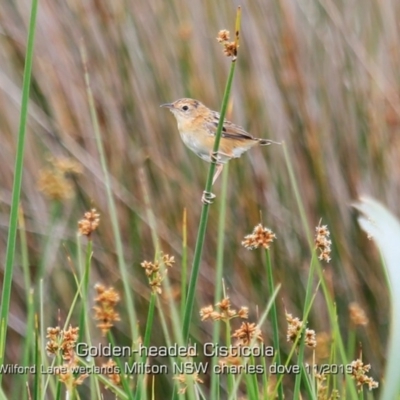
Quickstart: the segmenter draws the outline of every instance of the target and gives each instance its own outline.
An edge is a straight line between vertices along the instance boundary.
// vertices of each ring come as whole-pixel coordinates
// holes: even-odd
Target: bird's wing
[[[222,131],[222,137],[240,140],[240,139],[247,140],[254,140],[255,138],[247,132],[241,127],[229,121],[224,120]],[[220,118],[220,114],[216,112],[213,112],[213,117],[211,121],[207,121],[206,125],[211,136],[215,136],[219,122]]]

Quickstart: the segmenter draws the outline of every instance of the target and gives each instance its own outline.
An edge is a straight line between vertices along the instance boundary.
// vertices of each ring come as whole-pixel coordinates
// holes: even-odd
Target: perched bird
[[[238,158],[245,152],[256,145],[268,145],[275,142],[265,139],[255,138],[247,132],[241,127],[229,121],[225,120],[223,125],[221,138],[218,152],[214,155],[213,150],[216,133],[220,118],[220,114],[216,111],[212,111],[199,101],[188,98],[183,98],[172,103],[162,104],[161,107],[166,107],[173,113],[177,121],[178,129],[181,137],[186,146],[204,160],[208,162],[215,162],[217,166],[212,184],[214,184],[223,169],[223,165],[233,158]],[[203,203],[210,203],[215,196],[211,193],[204,192],[202,199]]]

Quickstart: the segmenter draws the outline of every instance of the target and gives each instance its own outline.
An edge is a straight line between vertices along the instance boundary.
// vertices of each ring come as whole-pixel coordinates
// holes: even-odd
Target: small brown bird
[[[213,153],[215,137],[220,118],[220,114],[216,111],[212,111],[199,101],[188,98],[183,98],[171,103],[161,105],[161,107],[166,107],[173,113],[177,121],[178,129],[182,139],[186,146],[204,160],[208,162],[214,161],[217,165],[212,184],[214,184],[223,169],[223,165],[233,158],[238,158],[245,152],[256,145],[270,145],[273,141],[254,137],[247,132],[241,127],[229,121],[224,120],[219,148],[217,154]],[[216,196],[211,193],[203,193],[202,201],[208,203]]]

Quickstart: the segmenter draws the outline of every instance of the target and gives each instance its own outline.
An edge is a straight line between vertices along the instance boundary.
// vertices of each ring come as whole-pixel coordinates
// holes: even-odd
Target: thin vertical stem
[[[36,25],[36,19],[38,4],[38,0],[32,0],[26,55],[26,61],[24,70],[23,85],[21,108],[17,147],[17,151],[15,165],[15,171],[12,195],[11,209],[7,245],[4,275],[2,294],[1,299],[0,322],[0,358],[0,365],[4,364],[4,355],[7,331],[12,279],[18,221],[18,214],[21,191],[23,166],[27,119],[30,87],[33,57],[33,53]],[[0,385],[1,383],[3,374],[0,374]]]
[[[194,301],[202,254],[203,247],[204,243],[210,205],[206,203],[207,204],[203,204],[196,244],[192,271],[190,279],[183,324],[183,339],[187,342],[189,338],[189,329],[193,311]],[[235,55],[232,59],[230,71],[224,94],[218,127],[217,128],[213,151],[215,153],[218,151],[221,137],[222,129],[228,105],[229,95],[231,90],[237,58]],[[212,162],[210,165],[208,176],[205,189],[205,193],[211,191],[213,177],[215,172],[216,162]],[[241,9],[238,7],[235,26],[236,32],[236,42],[238,46],[240,28],[241,14]]]

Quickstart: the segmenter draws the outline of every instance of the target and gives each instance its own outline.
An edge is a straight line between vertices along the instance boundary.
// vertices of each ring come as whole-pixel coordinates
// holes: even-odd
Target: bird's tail
[[[258,139],[259,143],[261,146],[265,146],[273,144],[277,144],[280,145],[283,143],[274,141],[267,139]]]

